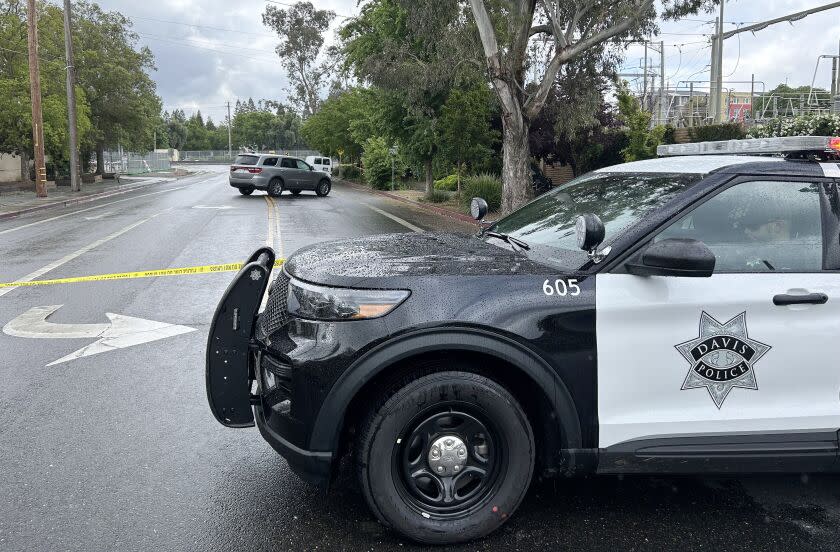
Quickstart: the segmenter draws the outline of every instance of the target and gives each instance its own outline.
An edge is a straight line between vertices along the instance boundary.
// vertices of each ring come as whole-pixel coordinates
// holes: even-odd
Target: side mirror
[[[578,247],[587,252],[593,251],[602,243],[605,237],[605,228],[602,221],[597,215],[591,214],[577,216],[575,228],[577,236]]]
[[[643,276],[653,276],[710,277],[713,273],[716,261],[715,255],[703,242],[692,239],[666,239],[647,246],[641,256],[641,263],[635,262],[628,262],[626,268],[631,274]]]
[[[470,210],[471,216],[479,222],[483,220],[487,213],[489,209],[487,202],[483,199],[479,197],[476,197],[471,199]]]
[[[309,166],[309,170],[311,171],[315,171],[315,170],[314,166]]]

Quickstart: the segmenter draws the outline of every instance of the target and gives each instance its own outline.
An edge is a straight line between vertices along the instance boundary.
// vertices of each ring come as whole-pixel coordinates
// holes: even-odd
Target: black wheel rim
[[[322,195],[326,195],[328,193],[330,188],[329,183],[325,182],[323,182],[320,187],[320,191]]]
[[[395,447],[393,457],[394,478],[400,493],[407,503],[424,515],[440,518],[464,517],[483,506],[497,488],[507,463],[507,453],[502,446],[491,418],[471,405],[454,404],[437,406],[418,415],[407,425]]]

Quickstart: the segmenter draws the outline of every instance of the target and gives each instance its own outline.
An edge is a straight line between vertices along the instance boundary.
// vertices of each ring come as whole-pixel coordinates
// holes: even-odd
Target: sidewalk
[[[362,184],[347,180],[335,178],[336,181],[354,188],[370,193],[384,196],[404,202],[437,214],[464,221],[474,223],[475,219],[469,215],[452,209],[425,202],[418,201],[414,199],[423,194],[415,192],[406,192],[402,194],[398,191],[393,192],[377,190]]]
[[[48,189],[48,198],[36,198],[34,191],[9,191],[0,193],[0,220],[9,218],[36,211],[93,201],[97,199],[125,193],[135,189],[162,182],[174,181],[177,177],[173,175],[169,176],[158,175],[154,176],[131,177],[121,176],[118,182],[110,179],[88,184],[83,184],[81,192],[71,192],[69,186],[64,186]]]

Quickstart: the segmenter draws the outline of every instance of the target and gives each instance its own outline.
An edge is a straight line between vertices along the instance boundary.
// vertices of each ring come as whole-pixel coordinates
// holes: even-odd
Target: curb
[[[47,203],[26,208],[15,211],[0,213],[0,220],[3,220],[38,211],[85,203],[100,199],[122,194],[126,193],[132,190],[141,188],[164,182],[172,181],[168,179],[164,181],[160,180],[154,180],[144,183],[118,185],[107,191],[66,200]]]
[[[347,185],[353,188],[373,194],[379,195],[407,203],[431,212],[441,215],[475,224],[476,220],[471,216],[449,209],[415,201],[401,196],[384,191],[376,190],[357,183],[341,179],[335,179],[341,183]]]

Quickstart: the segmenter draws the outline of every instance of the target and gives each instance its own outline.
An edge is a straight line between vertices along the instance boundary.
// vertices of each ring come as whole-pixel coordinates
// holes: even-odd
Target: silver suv
[[[321,171],[316,171],[311,165],[298,158],[273,154],[246,153],[237,156],[230,168],[229,184],[233,187],[237,188],[242,195],[250,195],[255,190],[266,190],[271,197],[279,197],[285,189],[289,191],[295,196],[304,190],[315,191],[318,196],[327,196],[331,189],[331,176]]]

